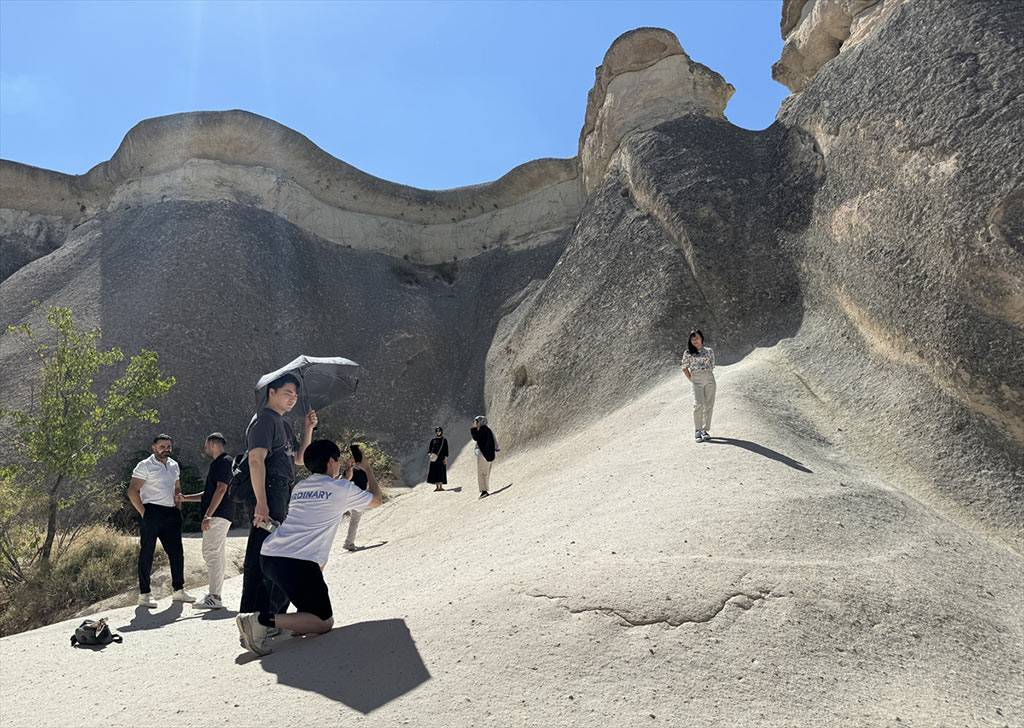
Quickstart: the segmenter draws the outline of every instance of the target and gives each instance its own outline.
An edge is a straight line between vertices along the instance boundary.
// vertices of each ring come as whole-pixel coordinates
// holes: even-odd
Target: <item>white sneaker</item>
[[[701,437],[703,441],[706,441],[711,439],[711,437],[708,431],[706,430],[702,430],[701,433]]]
[[[256,613],[244,615],[237,615],[236,621],[242,646],[260,656],[268,654],[273,651],[266,646],[268,628],[258,622],[258,617]]]
[[[212,610],[223,609],[224,605],[220,599],[209,594],[207,594],[200,600],[193,604],[193,609],[207,609]]]
[[[700,443],[703,442],[703,435],[701,431],[696,429],[695,434],[695,439],[696,443]]]
[[[138,605],[149,608],[155,608],[159,605],[156,600],[151,593],[147,593],[143,594],[141,592],[138,599]]]
[[[172,592],[172,601],[192,603],[196,602],[196,598],[188,593],[183,588]]]

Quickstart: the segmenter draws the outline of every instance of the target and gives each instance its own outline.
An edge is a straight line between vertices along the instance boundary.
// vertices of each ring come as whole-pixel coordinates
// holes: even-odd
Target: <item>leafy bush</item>
[[[359,429],[335,424],[321,416],[319,425],[314,437],[318,439],[330,439],[337,443],[342,451],[342,456],[347,460],[350,456],[348,447],[352,444],[358,444],[364,456],[371,464],[379,483],[383,487],[393,484],[397,476],[396,463],[395,459],[381,447],[377,441],[372,439]],[[302,468],[302,477],[308,476],[308,471]]]
[[[39,371],[32,381],[32,397],[23,409],[0,408],[0,420],[6,423],[12,442],[13,463],[4,467],[0,497],[0,581],[23,580],[36,566],[51,569],[85,528],[106,516],[112,508],[109,485],[97,476],[99,464],[116,453],[121,439],[135,424],[159,422],[154,404],[173,387],[175,380],[160,373],[156,353],[144,350],[130,357],[121,374],[104,389],[99,384],[115,375],[126,356],[119,348],[100,349],[101,330],[78,328],[69,308],[53,306],[46,313],[47,330],[38,333],[27,323],[8,327],[5,337],[20,338],[29,346]],[[38,528],[45,535],[37,542],[28,537]]]

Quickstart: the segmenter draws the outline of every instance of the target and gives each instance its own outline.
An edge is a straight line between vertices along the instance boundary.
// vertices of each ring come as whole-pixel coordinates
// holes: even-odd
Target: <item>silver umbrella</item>
[[[358,384],[357,372],[359,365],[351,360],[341,357],[315,357],[302,355],[280,369],[262,376],[256,384],[256,401],[257,409],[265,405],[267,398],[267,386],[281,376],[288,373],[295,375],[301,382],[299,397],[303,413],[312,409],[319,410],[335,402],[347,394],[355,392]]]

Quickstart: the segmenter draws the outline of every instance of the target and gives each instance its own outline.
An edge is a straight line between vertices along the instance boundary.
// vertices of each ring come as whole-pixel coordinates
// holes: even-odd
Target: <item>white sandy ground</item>
[[[364,518],[359,540],[375,547],[350,555],[337,546],[326,570],[338,625],[328,636],[277,639],[274,654],[259,660],[240,651],[231,615],[194,613],[163,600],[155,614],[129,607],[104,611],[126,641],[97,652],[68,646],[76,619],[0,640],[0,722],[4,726],[210,726],[291,725],[434,726],[1024,726],[1022,557],[995,540],[935,513],[824,436],[831,426],[768,350],[718,371],[719,397],[713,435],[744,442],[695,445],[690,438],[690,392],[677,377],[663,382],[633,403],[571,436],[529,452],[505,453],[494,469],[492,498],[478,501],[471,452],[460,453],[449,479],[464,490],[436,495],[424,484]],[[763,400],[768,386],[785,395],[786,415],[756,409],[746,391]],[[226,601],[237,605],[242,579],[227,581]]]

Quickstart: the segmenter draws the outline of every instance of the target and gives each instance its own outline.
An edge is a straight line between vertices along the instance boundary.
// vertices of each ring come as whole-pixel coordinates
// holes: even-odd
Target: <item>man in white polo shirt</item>
[[[173,443],[170,435],[160,434],[153,439],[151,456],[139,462],[134,469],[128,491],[128,497],[140,515],[140,550],[138,564],[139,588],[139,605],[150,608],[158,606],[150,591],[150,578],[156,542],[159,538],[170,563],[174,601],[194,602],[195,598],[184,591],[184,564],[182,538],[182,517],[176,501],[180,493],[180,468],[170,456]]]
[[[261,656],[271,652],[266,643],[268,629],[288,629],[294,634],[320,634],[329,631],[333,625],[333,613],[328,591],[321,572],[329,556],[339,522],[345,512],[358,512],[381,505],[381,492],[369,462],[349,463],[345,476],[351,477],[351,468],[358,467],[367,474],[367,491],[363,490],[346,478],[341,478],[341,450],[332,440],[318,440],[309,444],[303,454],[304,466],[314,474],[294,486],[284,522],[262,543],[261,564],[263,574],[285,593],[297,612],[276,614],[269,611],[236,616],[242,645]]]

